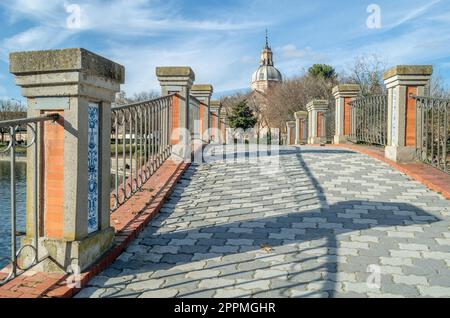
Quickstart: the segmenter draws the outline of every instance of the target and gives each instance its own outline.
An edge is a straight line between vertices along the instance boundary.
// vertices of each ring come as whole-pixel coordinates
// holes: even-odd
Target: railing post
[[[227,143],[227,129],[228,131],[227,124],[227,117],[226,112],[222,110],[220,113],[220,117],[219,119],[221,124],[220,128],[222,143],[225,144]]]
[[[307,129],[306,125],[305,125],[308,114],[308,112],[304,111],[299,111],[294,114],[296,120],[295,135],[295,144],[299,145],[300,144],[305,140],[307,133]]]
[[[204,107],[201,106],[200,113],[201,126],[200,129],[201,138],[205,143],[209,143],[211,139],[210,134],[211,122],[210,111],[211,97],[213,93],[213,86],[208,84],[198,84],[192,86],[191,91],[191,95],[195,97],[201,101],[204,105]]]
[[[195,75],[193,71],[190,67],[157,67],[155,72],[160,83],[162,96],[166,96],[175,93],[181,96],[174,101],[172,113],[172,124],[171,141],[172,145],[179,145],[179,148],[173,148],[172,153],[179,158],[187,159],[190,158],[190,148],[189,117],[190,95],[190,91],[194,81],[195,81]]]
[[[359,85],[355,84],[342,84],[334,87],[332,92],[336,100],[335,118],[335,130],[334,143],[337,144],[346,143],[348,139],[352,132],[352,126],[351,107],[350,103],[360,94],[360,89]]]
[[[216,143],[220,143],[221,139],[220,132],[220,118],[221,108],[222,106],[220,101],[213,100],[215,101],[211,101],[210,109],[211,123],[211,136],[212,142]]]
[[[322,119],[323,113],[327,111],[330,103],[326,100],[314,100],[307,104],[308,118],[309,118],[308,122],[309,126],[308,131],[308,144],[318,144],[322,142],[322,133],[323,123]]]
[[[412,96],[415,95],[425,95],[425,87],[429,84],[433,70],[432,66],[408,65],[410,66],[397,66],[389,70],[383,74],[383,79],[388,90],[388,126],[387,133],[388,139],[385,154],[386,158],[398,162],[410,162],[416,160],[416,102]]]
[[[39,250],[43,252],[38,257],[50,256],[47,260],[41,263],[37,269],[50,272],[65,270],[70,266],[77,266],[82,270],[90,266],[109,249],[113,241],[114,230],[110,225],[110,185],[111,105],[124,80],[124,67],[95,54],[83,49],[68,49],[45,51],[11,53],[10,58],[10,72],[15,75],[17,85],[21,86],[23,96],[28,97],[28,116],[33,117],[53,113],[60,113],[60,121],[42,123],[42,135],[38,141],[38,151],[29,150],[27,154],[27,198],[35,193],[39,194],[38,204],[40,208]],[[34,227],[34,200],[27,199],[27,233],[21,244],[29,244],[33,241]],[[37,167],[40,171],[37,181],[32,172],[33,162],[37,162]]]
[[[295,130],[296,122],[294,121],[288,121],[287,123],[286,121],[287,139],[286,144],[289,145],[294,145],[295,143]]]

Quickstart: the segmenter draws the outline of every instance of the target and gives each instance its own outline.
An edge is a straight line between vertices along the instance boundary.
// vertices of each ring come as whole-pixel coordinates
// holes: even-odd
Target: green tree
[[[247,100],[243,100],[237,104],[232,108],[232,113],[229,119],[229,124],[231,128],[236,129],[241,129],[246,130],[252,128],[254,128],[257,122],[257,119],[251,109],[247,104]]]
[[[336,75],[335,69],[332,66],[324,64],[314,64],[313,66],[309,68],[308,73],[313,76],[316,77],[321,77],[325,79],[333,79]]]

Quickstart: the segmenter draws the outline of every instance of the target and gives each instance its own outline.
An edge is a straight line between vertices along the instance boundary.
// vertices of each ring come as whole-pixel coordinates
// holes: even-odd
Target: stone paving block
[[[174,289],[158,289],[160,290],[152,291],[147,291],[141,294],[138,298],[172,298],[176,297],[179,292],[178,290]]]
[[[288,274],[284,271],[276,270],[266,269],[264,270],[255,270],[254,273],[254,277],[256,280],[261,279],[275,279],[273,278],[282,279],[287,279]]]
[[[392,250],[391,249],[390,254],[392,257],[407,258],[421,258],[421,253],[417,251],[405,250]]]
[[[340,243],[341,247],[351,249],[369,249],[369,245],[368,243],[356,242],[346,242],[344,241]]]
[[[149,253],[166,254],[177,254],[179,251],[180,246],[166,246],[154,245],[149,251]]]
[[[441,252],[429,251],[424,251],[423,253],[422,251],[422,255],[425,259],[444,260],[450,260],[450,253]]]
[[[418,244],[408,243],[410,244],[404,243],[399,243],[399,248],[403,250],[416,251],[428,251],[429,249],[430,248],[426,245],[422,244]]]
[[[214,298],[241,298],[246,297],[244,298],[251,296],[251,292],[247,291],[248,290],[239,289],[233,288],[235,289],[222,289],[216,290],[216,292],[214,296]]]
[[[422,296],[428,297],[443,298],[443,297],[448,298],[450,297],[450,287],[433,286],[429,287],[425,286],[418,286],[419,291]]]
[[[161,262],[172,264],[183,263],[193,260],[193,255],[191,254],[167,254],[162,257]]]
[[[429,285],[426,277],[411,275],[405,276],[407,275],[399,275],[393,274],[393,279],[394,283],[404,284],[408,285],[417,286],[415,285],[427,286]]]
[[[342,284],[343,291],[346,292],[352,292],[360,294],[366,294],[370,292],[373,293],[377,294],[378,293],[382,293],[378,290],[374,289],[370,289],[368,285],[366,283],[362,283],[344,282]]]
[[[137,291],[156,290],[165,282],[165,280],[159,279],[147,279],[149,280],[133,281],[126,286],[126,289]]]
[[[227,245],[236,246],[253,246],[255,242],[254,240],[246,239],[228,239],[225,244]]]
[[[397,238],[414,238],[414,234],[409,232],[405,232],[397,231],[396,232],[388,231],[388,237]]]
[[[203,269],[204,270],[195,271],[187,273],[186,276],[188,278],[199,279],[214,278],[219,276],[220,275],[220,271],[219,270]]]

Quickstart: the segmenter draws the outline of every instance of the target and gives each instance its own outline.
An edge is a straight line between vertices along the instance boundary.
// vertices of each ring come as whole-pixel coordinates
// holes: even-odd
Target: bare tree
[[[385,93],[386,91],[382,78],[383,73],[386,69],[387,64],[384,59],[374,54],[370,55],[361,55],[356,57],[348,70],[348,75],[346,72],[340,75],[340,81],[342,82],[359,84],[363,96],[377,95]]]
[[[113,104],[118,105],[124,105],[146,101],[152,100],[160,97],[160,95],[157,91],[153,90],[149,90],[151,91],[144,91],[137,93],[134,94],[133,97],[127,97],[126,91],[122,91],[116,94],[115,103]]]
[[[4,99],[0,100],[0,121],[10,120],[27,117],[26,116],[26,108],[16,101],[11,99]],[[1,142],[5,142],[5,135],[7,132],[7,128],[0,128]]]
[[[429,88],[429,92],[431,97],[440,98],[446,98],[446,99],[450,98],[450,90],[449,88],[445,86],[444,81],[441,75],[439,74],[435,74],[437,75],[433,75]]]
[[[307,103],[314,99],[324,99],[330,101],[330,103],[334,103],[334,98],[332,94],[332,87],[338,83],[336,78],[327,78],[312,76],[310,73],[302,76],[287,80],[275,88],[268,96],[269,103],[264,117],[268,119],[271,127],[275,127],[282,130],[284,128],[286,121],[292,120],[294,119],[293,114],[298,111],[306,110]],[[333,111],[334,107],[330,107],[330,112]]]
[[[160,97],[160,93],[154,90],[150,90],[148,91],[144,91],[137,93],[134,94],[132,98],[129,98],[130,101],[134,103],[143,101],[147,101],[155,99]]]

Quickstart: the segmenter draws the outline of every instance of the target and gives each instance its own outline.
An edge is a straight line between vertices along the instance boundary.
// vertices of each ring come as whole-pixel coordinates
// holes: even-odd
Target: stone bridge
[[[312,100],[286,124],[286,135],[269,134],[252,142],[253,134],[241,135],[228,128],[227,115],[220,102],[212,100],[213,85],[195,83],[195,75],[191,67],[157,67],[156,75],[161,85],[162,97],[134,104],[112,105],[125,79],[123,66],[83,49],[12,53],[10,69],[28,102],[28,118],[0,123],[0,128],[9,132],[8,143],[2,150],[11,157],[11,246],[8,258],[0,253],[0,265],[7,264],[0,272],[0,297],[218,297],[450,297],[450,145],[447,131],[443,132],[450,109],[450,102],[423,96],[432,74],[430,66],[396,66],[384,75],[388,95],[361,98],[356,84],[337,85],[333,90],[336,101]],[[17,149],[27,145],[26,215],[20,216],[17,211],[15,165]],[[25,219],[25,234],[19,231],[18,219]],[[333,136],[329,135],[329,120],[334,117]],[[430,110],[439,120],[429,120]]]

